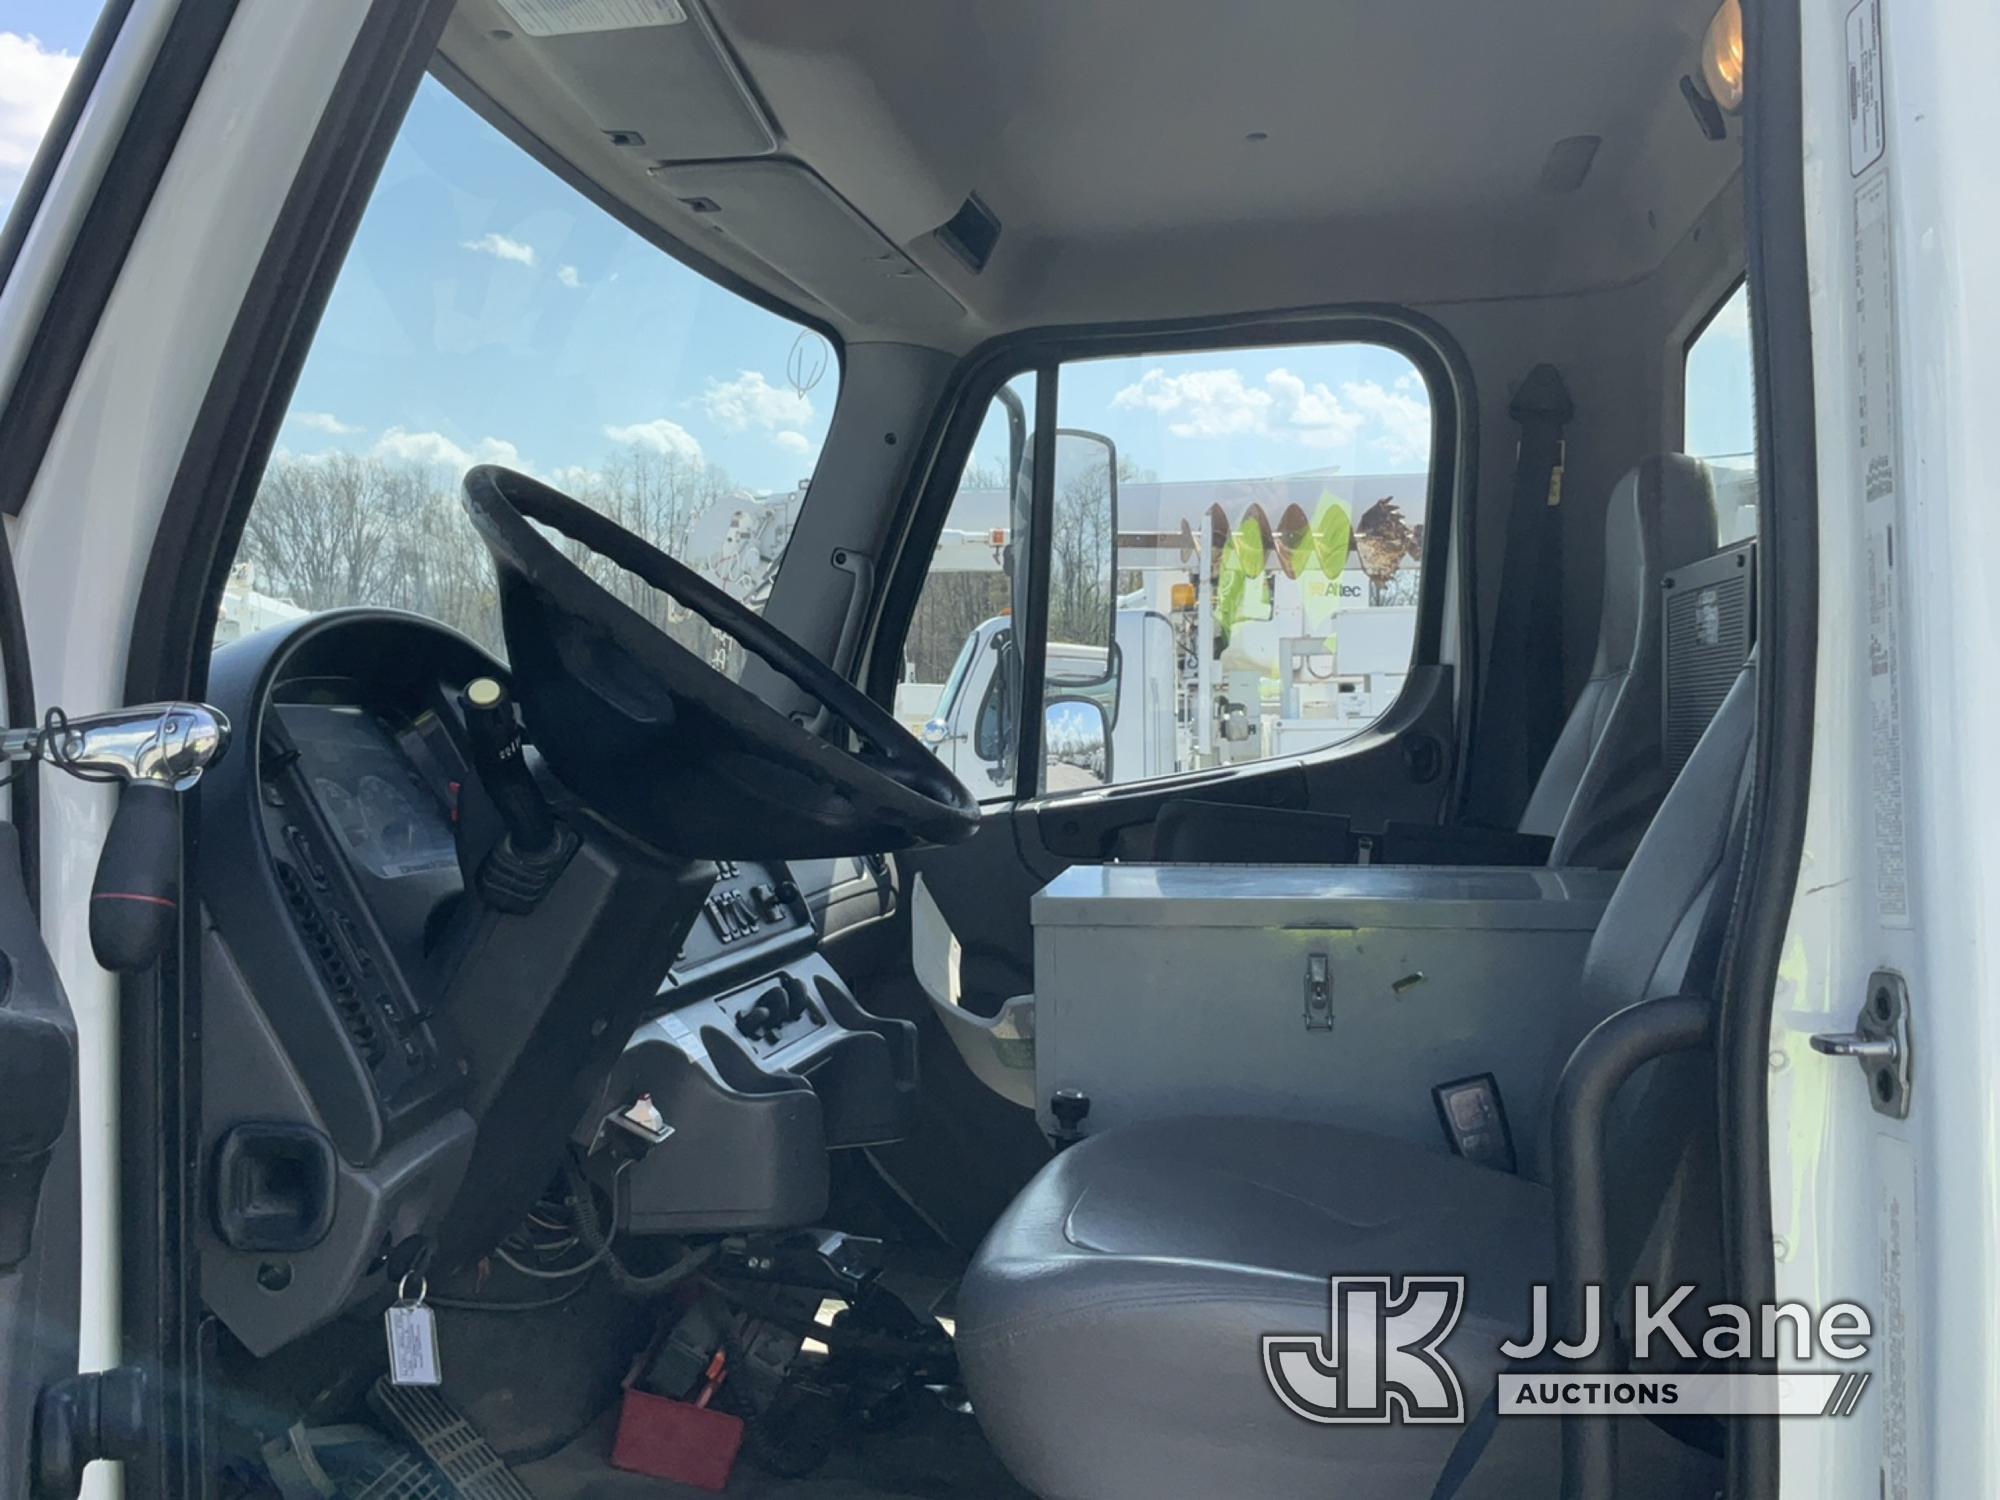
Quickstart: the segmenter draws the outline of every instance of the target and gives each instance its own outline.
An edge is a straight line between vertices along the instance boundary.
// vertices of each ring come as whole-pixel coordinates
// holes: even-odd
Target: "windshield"
[[[248,521],[218,620],[218,644],[307,613],[347,605],[397,607],[428,615],[502,651],[492,566],[460,508],[459,481],[473,463],[494,462],[530,473],[614,518],[761,610],[809,488],[840,380],[836,353],[822,336],[706,279],[586,199],[432,80],[425,81],[398,136],[328,303]],[[740,650],[627,574],[593,559],[585,565],[622,599],[727,672],[740,666]]]

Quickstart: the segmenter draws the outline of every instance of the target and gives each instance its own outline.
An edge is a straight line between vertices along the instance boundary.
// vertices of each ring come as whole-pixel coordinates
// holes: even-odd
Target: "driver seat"
[[[1327,1335],[1332,1275],[1464,1274],[1464,1313],[1442,1348],[1460,1378],[1468,1415],[1490,1395],[1503,1362],[1498,1344],[1527,1333],[1531,1284],[1555,1280],[1554,1199],[1545,1181],[1488,1170],[1438,1150],[1321,1123],[1192,1117],[1137,1124],[1090,1137],[1053,1158],[997,1221],[966,1272],[957,1303],[957,1344],[965,1380],[984,1432],[1014,1476],[1046,1500],[1318,1494],[1358,1500],[1429,1496],[1462,1428],[1453,1424],[1319,1425],[1294,1416],[1268,1386],[1260,1364],[1265,1334]],[[1600,1017],[1647,998],[1712,989],[1712,939],[1733,887],[1724,853],[1743,807],[1754,713],[1754,665],[1745,668],[1640,843],[1591,943],[1581,982]],[[1708,1056],[1695,1052],[1650,1063],[1620,1092],[1609,1128],[1613,1262],[1654,1282],[1705,1279],[1720,1236],[1698,1183],[1714,1163]],[[1557,1423],[1504,1421],[1461,1495],[1553,1494],[1557,1487]],[[1678,1494],[1708,1460],[1644,1423],[1624,1423],[1620,1495]]]

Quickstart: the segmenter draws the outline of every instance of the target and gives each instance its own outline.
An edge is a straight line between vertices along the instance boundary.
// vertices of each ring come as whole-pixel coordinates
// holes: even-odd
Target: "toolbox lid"
[[[1360,866],[1351,867],[1111,864],[1068,868],[1033,898],[1032,913],[1036,927],[1438,928],[1594,930],[1619,879],[1618,872],[1592,869]]]

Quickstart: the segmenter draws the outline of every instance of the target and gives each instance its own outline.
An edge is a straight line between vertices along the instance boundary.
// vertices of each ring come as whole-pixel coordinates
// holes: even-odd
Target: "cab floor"
[[[1032,1500],[1032,1496],[1009,1477],[987,1445],[974,1420],[931,1404],[887,1431],[846,1435],[817,1473],[804,1478],[781,1478],[761,1472],[748,1457],[739,1459],[725,1494],[738,1500],[944,1500],[953,1496],[974,1500]],[[614,1469],[608,1462],[617,1420],[615,1410],[602,1417],[561,1450],[548,1458],[515,1466],[515,1473],[540,1500],[695,1500],[712,1492]]]

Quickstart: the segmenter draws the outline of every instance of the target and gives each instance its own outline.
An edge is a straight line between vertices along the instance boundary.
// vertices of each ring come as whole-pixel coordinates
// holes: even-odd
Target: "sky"
[[[812,471],[837,396],[839,362],[819,336],[715,286],[611,219],[498,134],[434,81],[425,80],[387,163],[302,374],[279,444],[292,455],[344,451],[445,463],[507,462],[559,483],[595,470],[628,446],[707,459],[753,492],[788,491]],[[1372,474],[1420,472],[1428,455],[1428,393],[1403,355],[1353,344],[1096,360],[1065,368],[1061,384],[1061,423],[1108,433],[1132,462],[1165,480],[1264,477],[1327,469]],[[91,0],[0,0],[0,211],[11,202],[99,7]],[[1703,455],[1743,454],[1751,448],[1748,331],[1740,296],[1714,322],[1689,359],[1688,450]]]

